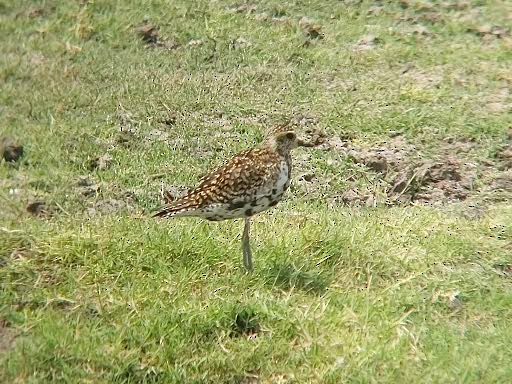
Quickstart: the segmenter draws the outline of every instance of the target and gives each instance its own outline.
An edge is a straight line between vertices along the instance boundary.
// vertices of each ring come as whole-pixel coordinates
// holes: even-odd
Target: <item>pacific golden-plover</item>
[[[252,271],[252,255],[249,242],[250,224],[250,218],[254,215],[276,205],[290,185],[291,179],[291,150],[303,144],[289,126],[284,125],[273,129],[259,146],[244,151],[234,156],[219,167],[206,175],[199,181],[199,185],[184,196],[161,207],[153,216],[168,218],[184,216],[192,216],[199,217],[212,221],[241,218],[246,219],[242,238],[243,264],[248,271]]]

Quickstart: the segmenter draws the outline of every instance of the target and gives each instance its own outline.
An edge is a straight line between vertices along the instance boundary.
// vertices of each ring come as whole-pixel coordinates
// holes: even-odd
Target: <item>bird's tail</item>
[[[159,217],[168,218],[180,216],[193,216],[198,209],[198,205],[196,201],[189,195],[174,201],[166,204],[159,208],[152,216],[155,217]]]

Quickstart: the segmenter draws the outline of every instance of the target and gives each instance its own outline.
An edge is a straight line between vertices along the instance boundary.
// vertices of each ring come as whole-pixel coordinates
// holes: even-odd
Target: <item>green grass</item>
[[[509,191],[492,197],[477,190],[468,201],[441,205],[350,207],[332,203],[332,198],[354,183],[369,186],[379,176],[334,150],[303,148],[296,150],[295,176],[312,171],[317,177],[311,184],[298,183],[278,208],[255,217],[252,233],[255,270],[250,276],[242,272],[240,243],[241,221],[214,223],[193,219],[161,221],[150,218],[150,211],[160,204],[160,186],[192,185],[209,168],[235,152],[259,142],[267,126],[302,115],[311,119],[306,128],[326,131],[331,137],[344,136],[363,148],[383,144],[399,133],[423,158],[438,159],[446,155],[446,140],[476,142],[474,149],[460,157],[477,165],[477,185],[485,187],[500,170],[495,154],[506,144],[510,124],[510,37],[480,36],[473,31],[484,24],[506,26],[511,8],[507,1],[436,2],[432,1],[380,2],[363,1],[257,2],[253,12],[233,12],[240,3],[219,1],[102,2],[0,1],[0,132],[24,145],[24,156],[16,163],[0,162],[0,339],[0,383],[83,382],[367,383],[446,382],[502,383],[512,381],[511,279],[512,217]],[[157,25],[161,42],[178,44],[177,49],[146,45],[135,29],[145,21]],[[308,41],[298,21],[305,15],[322,26],[323,39]],[[42,200],[54,213],[37,217],[25,211],[28,202]],[[113,160],[103,169],[90,169],[91,160],[109,153]],[[365,35],[377,36],[375,47],[359,50],[356,43]],[[100,190],[85,197],[79,180],[85,176]],[[428,28],[428,35],[411,33],[420,24]],[[235,41],[241,37],[250,44],[240,47]]]

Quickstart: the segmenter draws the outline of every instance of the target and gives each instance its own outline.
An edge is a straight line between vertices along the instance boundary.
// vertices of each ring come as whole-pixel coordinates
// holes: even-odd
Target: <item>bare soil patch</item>
[[[392,205],[417,203],[438,204],[463,201],[483,191],[512,191],[512,174],[510,170],[512,162],[512,144],[504,146],[498,154],[496,161],[487,160],[475,161],[468,157],[469,152],[478,144],[473,141],[448,139],[441,147],[440,154],[429,159],[399,135],[376,147],[366,148],[356,145],[347,138],[331,137],[320,131],[313,129],[308,131],[307,146],[329,151],[334,151],[367,170],[363,175],[370,183],[362,183],[357,178],[347,179],[349,187],[327,198],[335,204],[374,206],[380,204]],[[306,174],[298,176],[298,184],[308,182],[307,191],[314,187],[315,175]],[[480,179],[480,174],[485,175]]]
[[[152,47],[162,48],[171,50],[179,47],[180,46],[176,41],[165,38],[162,38],[159,33],[159,27],[146,21],[134,29],[137,34],[147,46]]]
[[[23,146],[18,143],[13,139],[8,137],[4,137],[0,139],[0,155],[5,161],[10,162],[15,162],[19,160],[23,156],[24,150]]]
[[[26,211],[32,215],[34,216],[41,217],[50,217],[54,215],[57,211],[56,207],[43,201],[38,199],[31,202],[26,206]]]
[[[179,185],[170,185],[168,186],[162,186],[161,191],[161,197],[164,202],[166,204],[171,202],[183,196],[192,189],[190,187]]]
[[[508,192],[512,193],[512,170],[507,170],[507,171],[499,173],[495,176],[490,185],[489,188],[492,191],[497,191]]]
[[[0,357],[14,347],[15,343],[16,336],[16,332],[11,328],[7,324],[5,320],[0,319]]]
[[[81,195],[84,197],[91,197],[96,195],[100,192],[101,188],[100,184],[95,182],[93,179],[88,176],[80,176],[76,182],[76,191]]]
[[[496,38],[501,39],[505,38],[510,37],[510,33],[508,29],[502,26],[485,24],[480,26],[468,29],[469,31],[486,40]]]
[[[86,209],[88,216],[94,216],[100,214],[111,214],[116,213],[127,208],[127,205],[125,201],[116,199],[104,199],[106,200],[101,200],[94,202],[91,206]]]
[[[110,154],[106,153],[106,154],[94,158],[88,161],[88,162],[87,166],[89,170],[104,170],[108,168],[112,162],[113,158]]]
[[[377,45],[381,43],[381,39],[374,35],[365,35],[360,38],[357,43],[353,45],[353,50],[356,51],[361,52],[370,50],[374,49]]]
[[[307,17],[302,17],[299,21],[299,25],[302,29],[304,33],[307,40],[319,40],[324,38],[324,34],[322,31],[322,26],[318,23],[311,19]]]

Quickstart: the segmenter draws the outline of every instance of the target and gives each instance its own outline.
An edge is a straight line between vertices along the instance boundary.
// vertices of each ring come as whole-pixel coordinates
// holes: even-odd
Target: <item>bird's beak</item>
[[[312,144],[308,142],[301,139],[298,139],[297,142],[297,146],[302,147],[310,147],[314,145],[310,145]]]

